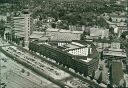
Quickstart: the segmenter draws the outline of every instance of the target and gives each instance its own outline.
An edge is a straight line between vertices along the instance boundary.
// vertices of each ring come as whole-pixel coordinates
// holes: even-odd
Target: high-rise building
[[[110,82],[112,87],[117,88],[118,87],[122,88],[126,88],[124,84],[124,79],[123,81],[124,77],[123,75],[124,75],[122,68],[122,63],[119,61],[112,61],[110,69]],[[122,81],[122,82],[121,83],[121,81]]]
[[[32,26],[31,25],[31,14],[27,11],[23,11],[20,15],[20,16],[13,17],[13,29],[15,33],[15,37],[16,36],[20,38],[23,38],[24,40],[25,47],[27,47],[29,44],[29,37],[31,33]]]

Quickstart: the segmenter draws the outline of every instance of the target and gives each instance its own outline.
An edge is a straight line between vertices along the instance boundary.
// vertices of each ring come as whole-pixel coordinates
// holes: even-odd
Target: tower
[[[14,24],[13,28],[15,33],[15,36],[18,38],[22,38],[23,39],[25,48],[27,48],[29,45],[29,35],[30,37],[32,26],[31,28],[32,24],[31,25],[32,21],[30,20],[32,20],[31,15],[28,10],[23,10],[25,11],[21,11],[23,12],[18,16],[13,17],[13,26]]]
[[[25,34],[24,41],[26,49],[29,45],[29,37],[31,33],[31,20],[30,13],[26,12],[23,13],[24,19],[25,26],[24,24]]]

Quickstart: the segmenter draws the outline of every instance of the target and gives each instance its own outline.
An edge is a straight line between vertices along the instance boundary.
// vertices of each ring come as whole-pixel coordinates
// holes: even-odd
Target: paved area
[[[76,78],[70,78],[72,79],[68,79],[64,81],[64,82],[72,87],[73,88],[90,88],[88,87],[89,85],[89,84],[82,81]]]
[[[75,87],[76,85],[79,86],[74,88],[85,88],[90,84],[86,85],[80,85],[83,84],[88,84],[81,81],[78,79],[78,80],[73,80],[77,78],[71,76],[71,75],[66,72],[65,72],[62,70],[52,65],[47,63],[48,62],[43,61],[27,52],[25,52],[21,50],[20,50],[16,47],[14,46],[4,45],[4,43],[1,47],[7,52],[21,60],[26,62],[39,69],[44,73],[50,76],[56,80],[57,80],[63,83],[72,87],[75,85],[73,84],[76,84]],[[33,78],[33,80],[32,82],[36,83],[37,85],[41,85],[40,83],[44,83],[42,84],[43,87],[41,88],[58,88],[58,86],[57,86],[53,83],[49,83],[49,81],[45,79],[45,82],[43,78],[43,80],[44,81],[38,80],[43,77],[39,77],[39,79],[37,79],[37,77],[35,77],[37,74],[33,77],[32,74],[33,74],[31,71],[31,75],[27,76],[23,75],[28,73],[22,73],[22,75],[21,75],[21,71],[22,69],[26,69],[26,68],[22,66],[20,69],[16,69],[18,68],[19,68],[19,67],[15,65],[14,67],[9,66],[7,67],[10,67],[11,71],[15,71],[12,73],[14,73],[13,75],[21,76],[18,78],[20,79],[25,78],[24,80],[28,80],[26,79],[27,77],[29,81],[30,80],[32,80],[31,78]],[[72,81],[72,83],[67,82],[64,80]],[[6,79],[7,74],[5,77]],[[4,72],[4,71],[5,70],[1,71]],[[7,63],[10,64],[12,63]],[[16,82],[15,84],[17,85]],[[4,67],[6,67],[5,65]],[[9,77],[11,77],[10,75]],[[79,82],[77,81],[79,80]],[[44,84],[46,85],[43,85]]]
[[[32,72],[28,69],[27,69],[19,64],[18,64],[10,59],[11,58],[6,57],[4,54],[0,53],[0,60],[1,64],[0,65],[1,73],[0,80],[1,78],[1,83],[5,83],[6,87],[7,88],[61,88],[51,82],[43,78]],[[22,69],[26,70],[25,71],[23,74]],[[3,87],[2,84],[1,87]]]
[[[11,47],[2,47],[2,48],[11,54],[19,58],[20,59],[21,59],[33,65],[41,70],[45,73],[48,73],[46,74],[54,78],[55,79],[62,79],[66,77],[71,76],[69,74],[57,68],[56,67],[49,64],[44,61],[41,61],[39,58],[35,57],[31,56],[33,55],[29,55],[29,53],[23,52],[19,50],[15,47],[13,46],[9,46]]]
[[[124,78],[126,81],[126,87],[128,87],[128,74],[124,74]]]

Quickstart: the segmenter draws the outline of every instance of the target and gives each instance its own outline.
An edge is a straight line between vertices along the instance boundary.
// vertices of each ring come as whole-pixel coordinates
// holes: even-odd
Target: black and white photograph
[[[128,0],[0,0],[0,88],[128,88]]]

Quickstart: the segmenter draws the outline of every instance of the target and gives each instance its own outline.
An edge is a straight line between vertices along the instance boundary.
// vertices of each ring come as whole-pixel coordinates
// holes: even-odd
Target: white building
[[[112,42],[111,45],[111,49],[120,49],[121,47],[120,48],[120,43],[116,42]]]
[[[67,47],[65,50],[66,51],[71,54],[73,55],[82,56],[87,56],[92,53],[92,50],[91,45],[85,45],[75,42],[73,42],[70,44],[63,45]]]
[[[127,15],[127,13],[123,12],[117,12],[119,13],[114,13],[110,14],[111,19],[112,17],[112,22],[126,22],[128,20]]]
[[[90,37],[96,38],[100,38],[98,37],[102,38],[100,39],[107,38],[109,37],[109,29],[101,28],[97,27],[93,27],[91,28],[90,29]]]

